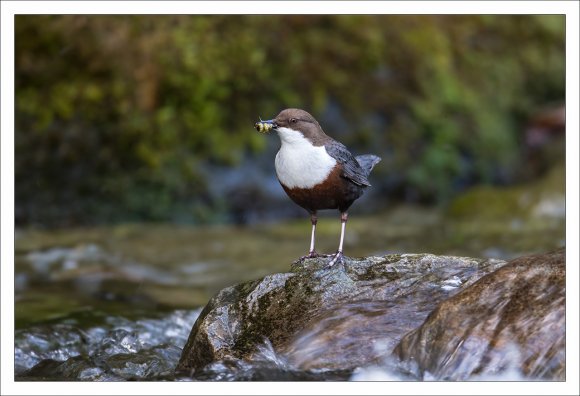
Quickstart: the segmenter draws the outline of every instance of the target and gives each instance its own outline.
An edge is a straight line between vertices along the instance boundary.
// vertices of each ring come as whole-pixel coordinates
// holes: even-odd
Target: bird
[[[371,186],[368,177],[375,165],[381,161],[381,157],[371,154],[353,156],[346,146],[327,135],[314,117],[303,109],[289,108],[281,111],[274,119],[264,121],[260,119],[254,126],[260,132],[267,133],[274,130],[278,135],[282,144],[275,158],[275,171],[280,184],[292,201],[309,212],[312,226],[310,248],[308,254],[299,258],[302,260],[321,256],[315,251],[315,236],[319,210],[338,209],[340,213],[341,233],[337,253],[329,255],[331,258],[326,267],[331,267],[339,262],[343,262],[343,246],[349,207],[363,194],[366,188]]]

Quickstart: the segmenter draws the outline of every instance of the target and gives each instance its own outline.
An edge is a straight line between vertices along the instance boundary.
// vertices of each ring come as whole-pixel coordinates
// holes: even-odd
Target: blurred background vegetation
[[[164,221],[184,223],[249,222],[269,217],[266,212],[284,216],[277,205],[267,206],[280,197],[273,170],[273,156],[279,144],[276,137],[259,135],[252,127],[258,117],[271,118],[285,107],[301,107],[317,117],[328,134],[342,141],[357,154],[372,152],[384,157],[372,178],[373,187],[368,207],[383,208],[395,201],[445,205],[470,186],[519,184],[541,176],[563,156],[565,77],[565,17],[556,15],[410,16],[51,16],[22,15],[16,17],[16,130],[15,135],[16,225],[47,227],[141,221]],[[557,139],[558,148],[550,152],[544,148]]]

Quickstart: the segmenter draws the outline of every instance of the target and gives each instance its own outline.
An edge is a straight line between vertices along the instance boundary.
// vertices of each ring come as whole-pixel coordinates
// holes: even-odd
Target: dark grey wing
[[[329,143],[324,146],[328,154],[344,167],[341,176],[346,178],[360,186],[371,186],[364,171],[354,157],[343,144],[335,141]]]
[[[364,174],[368,177],[372,170],[375,166],[377,164],[381,161],[381,158],[375,155],[371,154],[367,154],[363,155],[360,155],[355,157],[360,166],[364,171]]]

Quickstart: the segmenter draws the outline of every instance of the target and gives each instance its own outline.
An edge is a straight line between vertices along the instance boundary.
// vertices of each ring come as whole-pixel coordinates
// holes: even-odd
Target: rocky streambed
[[[494,378],[510,372],[513,379],[565,380],[565,249],[548,253],[521,257],[508,262],[494,259],[480,259],[424,254],[397,254],[346,260],[344,264],[327,269],[325,259],[309,259],[293,265],[290,272],[271,275],[223,289],[212,298],[200,314],[183,349],[176,371],[179,376],[200,379],[248,380],[339,379],[365,379],[366,369],[382,370],[387,378],[414,380],[460,380]]]
[[[96,381],[141,380],[321,380],[539,379],[562,380],[565,360],[564,284],[565,250],[536,254],[564,244],[563,222],[555,219],[531,219],[525,226],[508,218],[501,223],[464,221],[451,223],[439,223],[437,216],[416,209],[393,211],[388,218],[367,218],[352,222],[345,242],[350,255],[368,255],[362,259],[348,258],[344,265],[325,270],[326,259],[313,259],[291,265],[289,261],[304,245],[304,221],[248,229],[127,226],[99,229],[42,232],[30,230],[17,233],[15,265],[15,376],[17,380],[73,380]],[[335,248],[336,224],[322,221],[319,234],[322,250]],[[425,249],[436,254],[402,254]]]

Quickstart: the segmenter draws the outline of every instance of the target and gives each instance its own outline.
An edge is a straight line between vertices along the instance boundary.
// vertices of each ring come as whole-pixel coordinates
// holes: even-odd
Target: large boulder
[[[230,370],[232,379],[266,379],[253,374],[252,368],[261,367],[261,372],[270,372],[270,379],[348,379],[355,368],[369,366],[389,367],[396,370],[398,378],[462,380],[488,374],[493,375],[514,369],[520,375],[530,378],[563,379],[565,372],[565,253],[563,249],[557,252],[519,258],[511,262],[420,254],[391,255],[361,259],[346,259],[344,264],[327,269],[325,259],[309,259],[293,265],[290,273],[276,274],[224,289],[211,299],[195,323],[182,353],[177,369],[178,374],[204,379],[215,368],[222,372]]]
[[[527,256],[516,259],[440,304],[420,327],[404,337],[394,351],[414,377],[461,380],[482,376],[496,375],[510,369],[529,377],[537,379],[565,380],[565,249],[541,255]]]
[[[222,290],[210,300],[193,327],[177,368],[178,373],[196,376],[210,363],[227,361],[255,361],[266,345],[283,357],[288,367],[299,371],[334,370],[351,370],[357,367],[381,363],[406,333],[418,327],[438,304],[485,275],[504,265],[504,261],[441,256],[426,254],[399,254],[361,259],[346,258],[344,264],[325,269],[328,259],[308,259],[293,265],[289,273],[269,275],[260,280],[239,284]]]

